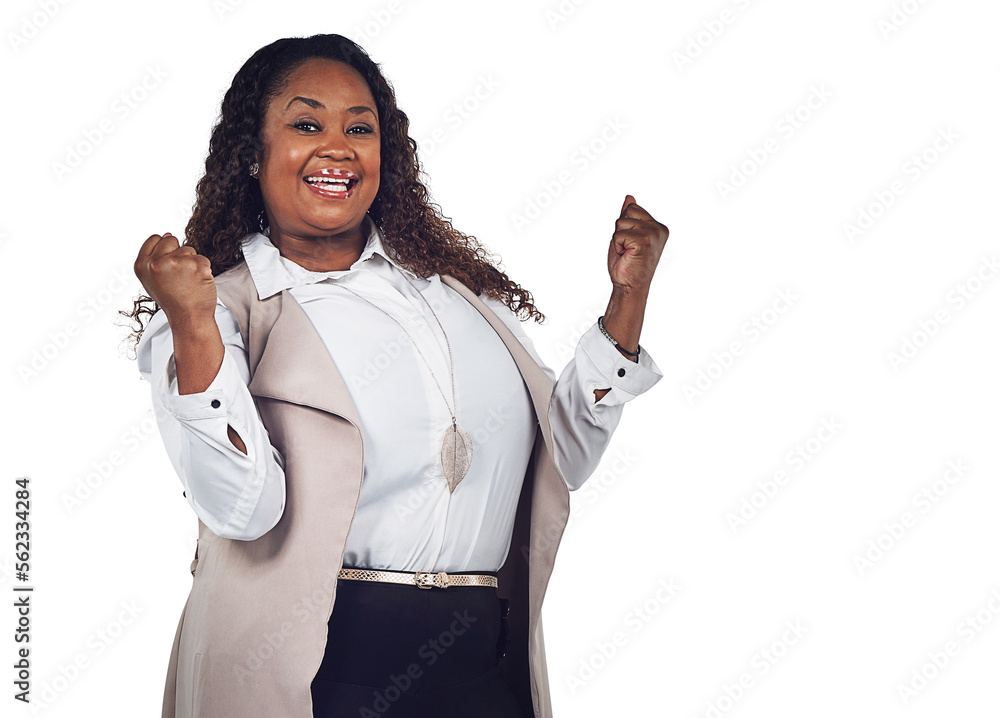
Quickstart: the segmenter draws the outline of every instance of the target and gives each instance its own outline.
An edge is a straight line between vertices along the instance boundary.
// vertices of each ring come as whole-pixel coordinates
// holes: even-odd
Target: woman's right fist
[[[168,319],[213,318],[215,312],[217,293],[210,260],[190,246],[180,246],[176,237],[169,233],[162,235],[152,234],[142,245],[134,264],[134,272],[148,294],[164,311]]]

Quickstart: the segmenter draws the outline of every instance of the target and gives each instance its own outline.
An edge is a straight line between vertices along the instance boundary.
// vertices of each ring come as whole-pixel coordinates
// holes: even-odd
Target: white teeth
[[[318,183],[322,182],[329,183],[338,183],[346,185],[348,184],[350,180],[345,178],[319,177],[308,177],[305,181],[312,183]]]

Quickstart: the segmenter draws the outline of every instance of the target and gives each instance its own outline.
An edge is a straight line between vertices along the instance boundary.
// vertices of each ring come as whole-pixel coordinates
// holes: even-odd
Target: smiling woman
[[[133,266],[146,291],[127,315],[135,320],[139,371],[149,383],[160,434],[200,528],[191,589],[172,646],[163,701],[163,717],[258,715],[298,718],[370,715],[501,718],[549,718],[552,714],[540,609],[569,511],[569,494],[595,472],[628,401],[652,387],[663,375],[638,342],[649,284],[669,232],[627,196],[606,256],[613,289],[607,312],[581,338],[575,355],[558,378],[538,355],[520,323],[544,318],[523,289],[489,261],[485,247],[456,229],[429,202],[406,115],[396,106],[393,90],[364,50],[339,34],[280,40],[256,52],[238,72],[223,101],[183,246],[170,232],[145,239]]]
[[[374,100],[363,77],[347,63],[318,58],[306,61],[289,77],[284,91],[269,103],[263,126],[264,149],[259,158],[259,181],[270,226],[270,241],[288,258],[313,271],[347,270],[360,255],[367,240],[360,228],[378,193],[381,157],[379,123]]]

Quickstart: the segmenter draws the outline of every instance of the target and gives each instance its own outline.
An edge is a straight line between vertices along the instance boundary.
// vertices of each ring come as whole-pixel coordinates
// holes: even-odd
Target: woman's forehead
[[[371,99],[372,95],[365,78],[354,68],[345,62],[323,58],[310,58],[293,70],[285,84],[282,95],[308,90],[316,94],[336,95],[349,93],[362,94]]]

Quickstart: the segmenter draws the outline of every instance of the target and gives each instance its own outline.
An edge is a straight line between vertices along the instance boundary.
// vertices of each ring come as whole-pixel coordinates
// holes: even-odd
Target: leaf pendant
[[[443,470],[449,486],[449,490],[453,493],[458,484],[467,473],[471,463],[473,450],[471,437],[463,428],[454,423],[445,432],[442,444],[441,458]]]

